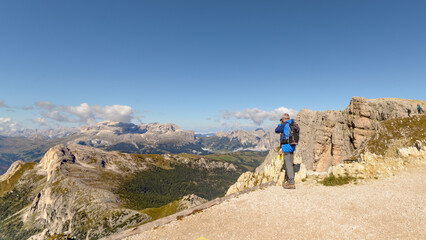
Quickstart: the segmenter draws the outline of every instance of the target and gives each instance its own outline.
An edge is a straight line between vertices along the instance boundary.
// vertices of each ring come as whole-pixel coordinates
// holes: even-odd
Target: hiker
[[[408,115],[408,117],[410,117],[411,111],[410,109],[407,109]]]
[[[293,163],[294,158],[293,153],[295,150],[295,145],[289,145],[289,125],[295,121],[292,118],[290,121],[290,117],[288,113],[284,113],[282,119],[280,119],[280,123],[274,131],[281,134],[281,139],[282,146],[280,151],[284,156],[284,162],[283,167],[285,171],[285,179],[286,181],[283,186],[284,189],[295,189],[295,184],[294,177],[295,175]]]
[[[419,104],[417,106],[418,114],[421,114],[422,109]]]

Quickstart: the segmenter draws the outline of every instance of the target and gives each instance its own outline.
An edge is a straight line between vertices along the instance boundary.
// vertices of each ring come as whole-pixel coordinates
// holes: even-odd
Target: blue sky
[[[0,1],[0,119],[16,126],[35,128],[41,127],[78,126],[109,118],[137,123],[144,122],[177,123],[181,128],[199,131],[211,131],[272,126],[274,118],[280,110],[287,109],[292,113],[304,108],[315,110],[344,109],[352,96],[362,96],[368,98],[393,97],[425,100],[426,74],[426,1],[363,0],[359,1],[289,1],[285,0],[267,1],[236,0],[212,1],[197,0],[189,1],[6,1]]]

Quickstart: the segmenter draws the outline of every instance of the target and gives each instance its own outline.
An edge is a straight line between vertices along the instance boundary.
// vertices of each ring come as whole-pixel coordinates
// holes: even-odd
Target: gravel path
[[[385,179],[369,181],[361,184],[332,187],[305,185],[299,185],[296,190],[286,190],[275,186],[241,195],[214,206],[203,211],[154,229],[126,238],[130,240],[161,239],[215,240],[230,239],[333,239],[426,239],[426,164],[418,168],[401,173],[396,176]]]

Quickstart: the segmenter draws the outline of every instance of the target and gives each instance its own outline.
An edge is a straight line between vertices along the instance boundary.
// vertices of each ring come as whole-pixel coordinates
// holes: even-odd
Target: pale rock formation
[[[397,150],[397,155],[402,158],[409,157],[422,157],[426,151],[426,145],[424,142],[426,142],[426,141],[423,141],[417,140],[414,146],[413,147],[401,148]]]
[[[331,165],[335,165],[342,162],[346,158],[350,157],[353,151],[353,147],[351,144],[351,135],[346,118],[345,113],[340,111],[314,111],[303,109],[298,114],[294,120],[300,125],[300,138],[298,146],[296,148],[295,157],[301,160],[308,168],[319,172],[324,171]]]
[[[421,141],[417,141],[415,146],[411,147],[399,148],[397,151],[397,156],[390,157],[378,155],[367,152],[361,156],[361,162],[346,163],[333,166],[328,169],[328,175],[333,174],[334,176],[341,177],[349,176],[361,179],[380,178],[394,175],[398,171],[407,167],[407,165],[414,166],[426,162],[426,147],[417,148],[418,145],[424,145]]]
[[[237,192],[259,185],[272,181],[273,181],[278,185],[282,185],[285,180],[285,172],[282,167],[283,167],[283,160],[280,156],[276,150],[271,150],[262,165],[257,168],[255,172],[246,172],[241,175],[238,179],[236,183],[231,186],[228,190],[226,194],[227,195]],[[295,164],[299,170],[295,175],[295,180],[296,184],[300,182],[307,177],[307,170],[304,164],[299,162],[295,159]]]
[[[207,202],[207,200],[198,196],[194,194],[190,194],[183,197],[179,201],[179,206],[177,207],[177,211],[180,211],[197,206]]]
[[[378,131],[380,121],[391,119],[408,117],[408,108],[414,115],[417,103],[426,104],[426,101],[380,98],[382,99],[367,99],[360,97],[353,97],[348,107],[343,111],[314,111],[303,109],[299,112],[295,119],[298,123],[301,129],[300,140],[295,153],[309,169],[319,172],[326,171],[330,166],[334,166],[343,162],[343,160],[352,157],[366,140]]]
[[[16,174],[16,172],[17,172],[22,169],[23,165],[25,164],[22,160],[18,160],[13,163],[12,164],[9,168],[6,173],[0,176],[0,182],[2,182],[6,181],[8,185],[9,184],[9,180],[11,177],[12,176]]]

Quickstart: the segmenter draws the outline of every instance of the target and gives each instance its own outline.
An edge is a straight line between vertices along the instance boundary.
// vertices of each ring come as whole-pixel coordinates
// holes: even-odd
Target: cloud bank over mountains
[[[0,100],[0,112],[6,113],[6,117],[4,114],[0,115],[0,134],[9,135],[29,129],[27,125],[31,125],[38,129],[54,129],[69,126],[75,127],[78,125],[92,125],[104,120],[110,120],[128,123],[140,117],[135,114],[137,113],[132,107],[125,105],[108,105],[104,106],[94,105],[90,105],[87,103],[82,103],[76,106],[68,105],[60,105],[47,101],[42,101],[36,102],[31,106],[11,106],[6,104],[4,100]],[[14,112],[18,112],[22,115],[27,116],[35,116],[32,118],[25,118],[18,121],[12,116],[17,114]]]
[[[0,132],[7,131],[17,131],[21,129],[21,126],[16,122],[12,121],[12,119],[10,118],[6,118],[0,117]]]
[[[71,122],[92,125],[96,123],[100,120],[110,120],[129,123],[134,117],[135,111],[130,106],[124,105],[114,105],[108,106],[90,105],[87,103],[82,103],[77,106],[73,106],[57,105],[50,102],[45,101],[35,102],[35,104],[43,117],[43,118],[50,119],[60,122]],[[41,122],[42,118],[37,120]]]
[[[0,114],[5,112],[0,117],[0,135],[9,132],[25,131],[25,129],[44,129],[71,128],[79,127],[85,125],[93,125],[104,120],[110,120],[127,123],[134,122],[142,123],[141,118],[146,116],[139,115],[142,113],[127,105],[107,105],[103,106],[97,105],[91,105],[87,103],[82,103],[78,105],[62,105],[53,103],[49,101],[39,101],[30,106],[13,106],[0,99]],[[208,122],[199,122],[198,125],[188,125],[184,127],[187,130],[216,132],[220,131],[243,130],[251,130],[257,128],[263,128],[267,129],[273,127],[282,116],[283,113],[288,113],[293,117],[297,114],[296,110],[281,106],[273,110],[268,111],[257,108],[247,108],[243,110],[226,110],[221,112],[215,116],[207,118]],[[172,122],[178,125],[182,125],[182,122]],[[158,119],[151,119],[151,121],[162,121]]]
[[[238,119],[244,119],[252,121],[255,125],[261,126],[264,122],[268,120],[273,121],[277,121],[281,118],[284,113],[288,113],[292,117],[294,117],[297,113],[297,111],[295,110],[284,107],[280,107],[276,109],[271,111],[266,111],[261,109],[255,108],[248,108],[241,111],[234,111],[232,112],[228,111],[224,111],[222,115],[222,116],[225,120],[229,120],[233,118]]]

